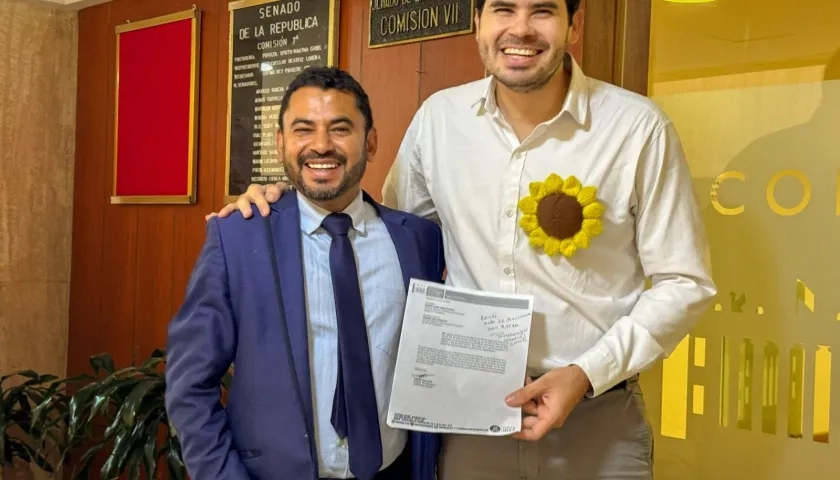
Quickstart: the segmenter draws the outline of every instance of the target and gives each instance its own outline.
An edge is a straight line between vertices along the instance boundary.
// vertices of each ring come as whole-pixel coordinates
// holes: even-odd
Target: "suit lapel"
[[[308,321],[306,313],[305,284],[302,259],[303,255],[300,234],[300,218],[296,195],[291,191],[271,206],[274,211],[271,215],[276,249],[279,263],[276,267],[280,274],[282,292],[284,300],[284,313],[289,333],[296,374],[296,380],[300,388],[308,418],[308,424],[312,425],[313,414],[312,409],[308,330]]]
[[[404,284],[407,292],[410,280],[412,278],[424,279],[417,242],[412,231],[404,226],[405,220],[404,214],[387,208],[377,203],[365,192],[364,197],[365,201],[374,206],[378,214],[385,224],[394,243],[399,260],[403,276]]]

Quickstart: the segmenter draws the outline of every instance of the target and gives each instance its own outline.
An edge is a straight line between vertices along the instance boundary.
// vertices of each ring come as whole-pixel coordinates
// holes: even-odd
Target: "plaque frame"
[[[228,3],[229,19],[228,66],[226,72],[227,92],[227,102],[226,123],[224,191],[223,202],[226,204],[235,202],[239,195],[232,195],[229,189],[230,185],[232,116],[233,76],[233,45],[235,33],[234,28],[234,12],[239,9],[277,2],[279,0],[237,0]],[[309,0],[329,3],[328,38],[327,65],[331,67],[338,67],[339,49],[340,0]]]
[[[371,45],[371,26],[370,24],[372,16],[369,11],[368,20],[368,34],[367,49],[376,49],[408,44],[464,35],[475,33],[475,0],[470,0],[471,7],[469,16],[470,20],[470,25],[468,29],[461,30],[411,39],[401,40],[379,44]]]
[[[110,197],[110,204],[195,204],[197,189],[197,151],[199,119],[198,112],[199,87],[201,22],[202,11],[194,5],[190,9],[115,26],[115,54],[114,121],[113,140],[114,144],[112,193]],[[120,132],[120,80],[121,76],[120,59],[120,36],[136,31],[169,24],[190,19],[189,98],[188,122],[185,134],[187,138],[187,155],[183,160],[186,164],[186,181],[182,194],[161,194],[154,191],[156,186],[145,187],[150,190],[148,194],[121,195],[118,191],[120,168],[119,146]]]

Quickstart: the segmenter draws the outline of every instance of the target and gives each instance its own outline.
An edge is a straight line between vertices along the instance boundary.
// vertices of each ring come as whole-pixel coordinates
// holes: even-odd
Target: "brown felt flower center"
[[[561,239],[573,237],[581,228],[583,219],[583,208],[575,197],[559,192],[547,195],[538,203],[536,215],[539,225],[549,236]]]

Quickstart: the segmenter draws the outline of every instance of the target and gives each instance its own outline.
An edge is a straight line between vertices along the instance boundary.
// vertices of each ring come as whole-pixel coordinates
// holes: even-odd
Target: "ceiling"
[[[651,35],[651,72],[656,80],[695,78],[711,75],[806,65],[823,64],[840,49],[840,0],[717,0],[707,3],[674,3],[664,0],[653,0]]]
[[[110,1],[111,0],[28,0],[29,2],[34,3],[42,4],[66,10],[77,10]]]

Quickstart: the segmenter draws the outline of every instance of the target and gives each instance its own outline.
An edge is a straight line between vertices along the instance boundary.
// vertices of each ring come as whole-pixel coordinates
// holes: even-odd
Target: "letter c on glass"
[[[724,207],[718,200],[717,192],[724,180],[731,179],[735,179],[745,182],[745,175],[743,172],[735,171],[726,171],[717,176],[711,187],[710,196],[711,203],[720,214],[728,216],[733,216],[742,214],[745,208],[743,204],[732,208]]]

